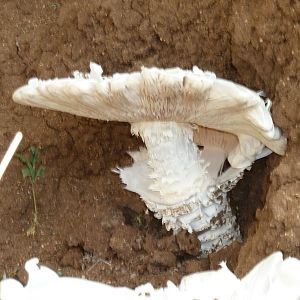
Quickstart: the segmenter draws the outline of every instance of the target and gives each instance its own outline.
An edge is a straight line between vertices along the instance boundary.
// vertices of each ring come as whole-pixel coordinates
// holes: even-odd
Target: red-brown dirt
[[[300,223],[299,128],[300,114],[298,97],[300,70],[300,3],[286,0],[253,2],[244,0],[230,1],[130,0],[77,1],[41,0],[0,0],[0,157],[4,154],[15,132],[21,130],[25,136],[18,151],[25,154],[31,145],[41,147],[40,161],[47,171],[36,183],[39,217],[39,225],[35,237],[27,237],[26,232],[32,221],[33,206],[29,180],[22,178],[20,160],[14,158],[0,184],[0,273],[24,279],[23,262],[32,257],[38,257],[41,262],[67,275],[81,276],[116,285],[134,286],[149,281],[156,285],[164,285],[168,279],[177,282],[185,274],[217,267],[220,260],[225,259],[237,275],[244,275],[256,262],[275,250],[300,258]],[[268,159],[257,162],[251,171],[232,193],[233,205],[237,212],[244,240],[242,245],[236,243],[204,260],[197,257],[198,244],[195,237],[183,232],[176,237],[166,231],[151,213],[145,215],[145,207],[137,195],[124,190],[117,175],[111,172],[111,168],[131,164],[126,151],[138,148],[142,142],[131,136],[128,124],[103,122],[81,118],[70,115],[20,106],[13,103],[11,97],[13,91],[32,77],[46,78],[67,76],[74,70],[87,71],[90,60],[101,64],[105,74],[137,70],[142,65],[150,66],[190,68],[195,65],[257,90],[263,89],[273,102],[273,119],[285,132],[289,141],[287,154],[282,158],[272,154]]]

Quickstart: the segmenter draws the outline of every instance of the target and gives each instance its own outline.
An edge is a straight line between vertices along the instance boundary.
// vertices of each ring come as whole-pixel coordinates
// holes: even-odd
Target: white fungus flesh
[[[116,74],[111,77],[102,76],[102,68],[91,62],[89,75],[75,72],[73,78],[46,80],[31,79],[28,84],[15,91],[13,98],[16,103],[66,112],[81,116],[110,121],[130,122],[132,133],[143,138],[146,148],[130,153],[134,161],[132,167],[116,169],[127,189],[138,194],[150,210],[154,212],[156,217],[161,219],[168,229],[173,229],[176,234],[181,228],[197,234],[201,244],[201,254],[205,255],[229,245],[233,240],[240,240],[240,233],[234,216],[229,205],[227,194],[242,177],[245,169],[249,169],[255,160],[274,152],[283,156],[286,148],[286,139],[273,123],[270,111],[270,99],[265,101],[255,92],[233,82],[217,78],[212,72],[204,72],[196,67],[192,70],[147,68],[142,68],[141,72]],[[229,163],[229,168],[223,172],[223,167],[226,159]]]

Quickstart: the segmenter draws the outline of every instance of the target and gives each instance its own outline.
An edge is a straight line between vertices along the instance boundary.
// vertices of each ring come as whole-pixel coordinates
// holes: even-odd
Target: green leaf
[[[30,164],[31,164],[27,157],[24,155],[20,154],[16,154],[16,155],[19,159],[20,161],[27,165]]]
[[[23,177],[31,177],[32,182],[35,182],[36,179],[44,174],[45,170],[45,168],[41,166],[40,166],[37,170],[36,165],[39,155],[39,149],[33,146],[32,145],[29,149],[29,151],[31,154],[31,162],[25,155],[19,154],[15,155],[20,159],[20,161],[27,167],[22,170]]]
[[[21,154],[17,154],[16,156],[20,159],[21,162],[23,162],[29,170],[30,174],[33,174],[33,167],[31,163],[26,156]]]
[[[40,177],[41,176],[45,173],[45,167],[41,166],[40,166],[37,171],[36,174],[36,178]]]
[[[32,165],[34,169],[35,167],[35,165],[38,159],[39,149],[33,146],[32,145],[29,149],[30,154],[31,152],[32,158]]]
[[[30,169],[28,169],[27,167],[22,169],[22,174],[24,178],[26,177],[30,177],[31,175]]]

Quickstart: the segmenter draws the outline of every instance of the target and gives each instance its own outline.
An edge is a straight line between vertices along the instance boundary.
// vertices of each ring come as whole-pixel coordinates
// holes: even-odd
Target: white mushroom
[[[242,176],[245,169],[249,169],[254,161],[269,154],[273,151],[281,155],[285,154],[286,140],[279,129],[274,126],[270,112],[271,102],[262,100],[260,94],[232,82],[217,78],[212,72],[203,72],[195,66],[192,71],[178,68],[170,69],[142,68],[141,72],[118,74],[108,77],[103,76],[101,67],[91,62],[91,74],[74,73],[74,78],[67,78],[42,81],[37,79],[31,79],[27,85],[18,89],[13,95],[14,101],[22,104],[62,111],[90,118],[127,122],[131,123],[132,134],[141,136],[147,148],[130,154],[135,162],[130,168],[116,169],[128,190],[138,193],[149,209],[154,212],[156,217],[161,219],[168,229],[172,229],[176,232],[182,228],[196,232],[201,243],[201,251],[203,255],[223,247],[240,238],[239,230],[227,200],[227,192],[232,189]],[[230,167],[223,173],[223,164],[227,158]]]

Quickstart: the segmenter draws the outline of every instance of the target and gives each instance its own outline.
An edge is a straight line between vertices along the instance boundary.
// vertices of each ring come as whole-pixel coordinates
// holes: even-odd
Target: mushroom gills
[[[154,212],[155,217],[162,220],[168,230],[173,230],[175,234],[181,229],[185,229],[198,235],[201,245],[200,253],[205,257],[208,253],[216,251],[230,244],[235,240],[241,240],[239,228],[228,202],[227,191],[220,190],[221,186],[219,180],[223,165],[227,155],[223,149],[210,145],[204,145],[201,151],[193,140],[193,127],[189,124],[170,122],[141,122],[132,124],[132,133],[141,137],[147,147],[135,152],[129,152],[134,162],[132,166],[118,169],[119,175],[127,190],[137,193],[145,203],[148,209]],[[236,181],[242,177],[240,169],[239,177],[235,177]]]

